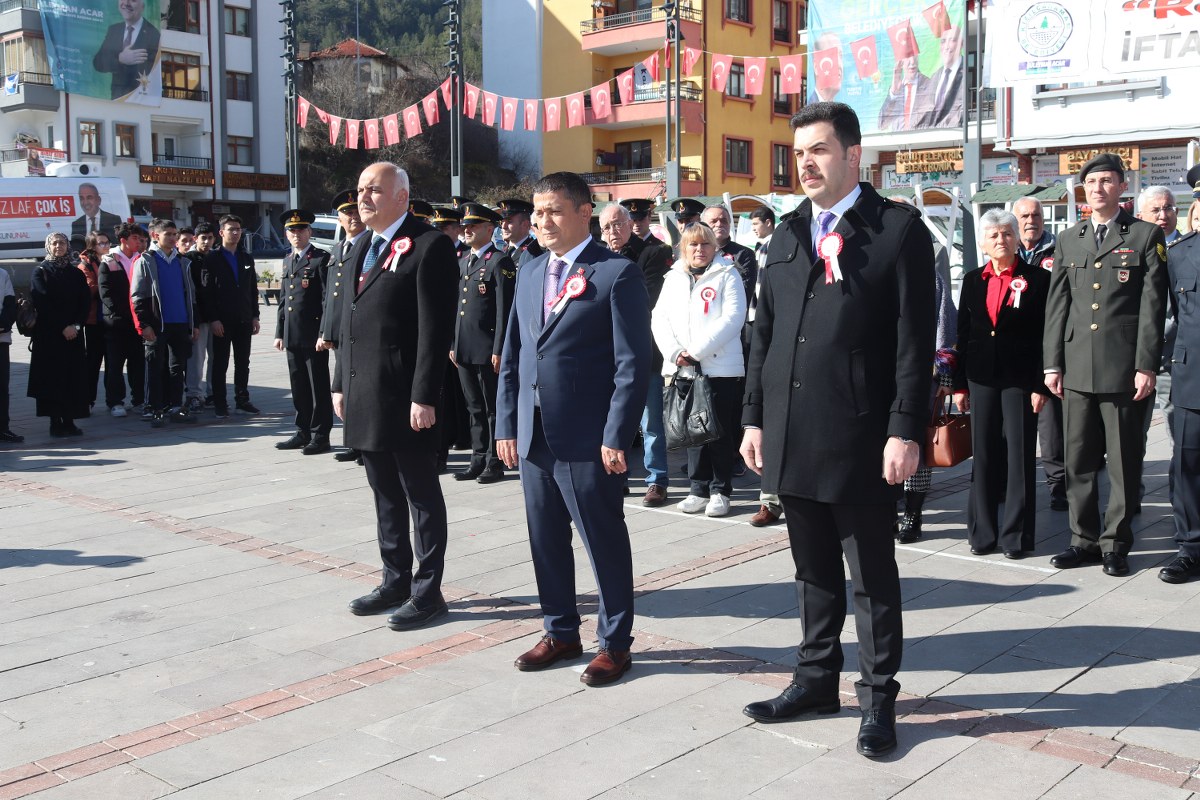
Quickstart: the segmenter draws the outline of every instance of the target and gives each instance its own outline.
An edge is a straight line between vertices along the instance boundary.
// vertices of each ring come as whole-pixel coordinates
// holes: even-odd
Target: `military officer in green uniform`
[[[275,350],[287,353],[288,368],[294,408],[296,432],[289,440],[275,444],[281,450],[301,449],[304,455],[324,453],[331,449],[329,438],[333,414],[327,351],[319,347],[328,266],[330,254],[310,244],[311,226],[316,216],[306,209],[293,209],[283,212],[282,221],[293,251],[282,260],[281,292],[274,343]]]
[[[1125,167],[1118,156],[1106,152],[1085,163],[1079,174],[1092,215],[1060,234],[1052,272],[1045,327],[1044,356],[1047,388],[1063,399],[1066,483],[1072,539],[1069,547],[1050,561],[1057,569],[1102,561],[1106,575],[1128,575],[1127,555],[1133,544],[1131,521],[1136,512],[1145,446],[1142,431],[1146,405],[1153,393],[1161,357],[1168,280],[1163,232],[1158,226],[1138,219],[1120,207],[1121,194],[1126,190]],[[1099,504],[1098,473],[1105,465],[1106,456],[1111,489],[1102,527]]]

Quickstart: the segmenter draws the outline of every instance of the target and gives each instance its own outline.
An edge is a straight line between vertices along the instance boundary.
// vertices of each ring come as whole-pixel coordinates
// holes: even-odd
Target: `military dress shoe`
[[[339,462],[346,462],[358,460],[359,456],[358,451],[352,448],[348,448],[340,452],[339,452],[334,455],[335,460]]]
[[[387,619],[387,624],[390,629],[400,631],[418,628],[433,620],[445,615],[448,611],[448,607],[441,595],[439,594],[434,597],[428,598],[409,597],[407,601]]]
[[[667,492],[666,488],[657,484],[652,484],[647,487],[646,492],[642,500],[642,506],[653,508],[659,507],[665,504],[667,500]]]
[[[772,510],[770,506],[766,504],[762,504],[757,512],[753,515],[749,521],[752,526],[757,527],[762,527],[774,524],[779,521],[781,514]]]
[[[770,700],[751,703],[742,710],[745,715],[759,722],[768,723],[786,721],[802,714],[813,712],[824,715],[837,713],[840,708],[840,700],[836,692],[831,695],[821,695],[793,682],[778,696]]]
[[[367,615],[378,614],[401,605],[409,599],[408,591],[384,592],[381,587],[377,587],[369,593],[350,602],[349,609],[354,615]]]
[[[970,551],[972,555],[981,556],[987,555],[991,553],[995,550],[996,545],[994,543],[986,546],[971,546]]]
[[[276,443],[275,448],[281,450],[293,450],[305,448],[310,442],[310,438],[300,433],[296,433],[286,441]]]
[[[896,749],[895,716],[893,707],[889,706],[882,709],[863,710],[857,742],[857,753],[869,758],[878,758]]]
[[[602,648],[581,675],[580,681],[589,686],[599,686],[613,683],[619,680],[623,674],[631,668],[632,660],[629,651],[618,651]]]
[[[1102,569],[1105,574],[1116,577],[1126,576],[1130,572],[1126,555],[1118,553],[1112,552],[1103,555],[1102,561],[1103,565]]]
[[[1178,584],[1184,583],[1192,576],[1200,575],[1200,559],[1187,556],[1179,555],[1171,562],[1160,570],[1158,574],[1159,579],[1167,583]]]
[[[24,437],[15,433],[10,430],[0,431],[0,443],[9,444],[18,444],[24,442]]]
[[[310,455],[322,454],[331,451],[331,445],[327,437],[317,436],[312,439],[308,444],[303,447],[302,454]]]
[[[502,480],[505,474],[503,468],[496,466],[488,466],[476,477],[476,482],[480,484],[491,484]]]
[[[1066,497],[1054,494],[1051,494],[1049,506],[1052,511],[1060,512],[1067,511],[1069,507]]]
[[[483,473],[484,469],[483,465],[471,465],[465,470],[454,474],[454,479],[457,481],[467,481],[476,479]]]
[[[1011,549],[1005,549],[1003,552],[1004,558],[1012,560],[1022,560],[1027,554],[1025,550]]]
[[[579,657],[582,653],[582,647],[580,641],[568,642],[558,640],[549,634],[545,634],[534,647],[517,658],[514,664],[519,671],[535,671],[544,669],[562,660],[569,660]]]
[[[1061,553],[1050,559],[1051,566],[1060,569],[1073,568],[1088,563],[1098,563],[1102,560],[1099,554],[1085,550],[1080,547],[1072,545]]]

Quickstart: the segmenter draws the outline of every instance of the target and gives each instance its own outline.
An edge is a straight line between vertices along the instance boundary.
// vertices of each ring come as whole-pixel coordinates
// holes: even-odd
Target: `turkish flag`
[[[482,94],[483,100],[483,113],[482,118],[483,124],[490,126],[494,126],[496,119],[496,115],[499,98],[496,94],[484,91]]]
[[[875,36],[872,34],[850,43],[850,48],[854,56],[858,76],[863,79],[870,79],[879,72],[878,63],[878,57]]]
[[[423,98],[422,105],[424,111],[427,124],[431,126],[436,124],[440,121],[437,91],[435,90]]]
[[[841,56],[840,47],[836,46],[816,51],[813,55],[814,72],[816,73],[816,84],[818,89],[836,89],[840,87],[841,77]]]
[[[360,120],[355,120],[345,119],[346,129],[346,147],[349,149],[358,149],[359,139]]]
[[[659,78],[660,53],[656,51],[641,62],[646,68],[652,80],[657,82]]]
[[[503,97],[501,100],[501,125],[504,130],[514,130],[518,103],[518,99],[514,98]]]
[[[528,99],[523,101],[524,109],[524,126],[526,131],[533,131],[537,130],[537,125],[539,104],[539,100],[535,99],[530,100]]]
[[[561,107],[562,98],[548,98],[543,100],[545,107],[545,131],[560,131]]]
[[[465,87],[465,114],[468,119],[474,119],[478,107],[480,92],[479,88],[467,83]]]
[[[316,112],[318,119],[322,122],[328,124],[329,119],[329,115],[323,110],[318,107],[313,106]]]
[[[681,72],[684,75],[690,75],[698,62],[702,60],[703,51],[686,46],[682,55]]]
[[[453,83],[453,76],[447,78],[440,86],[440,88],[446,110],[451,110],[454,104]]]
[[[328,115],[330,140],[331,145],[337,145],[341,128],[342,118],[332,115]]]
[[[378,149],[379,145],[379,119],[371,119],[364,122],[364,135],[365,145],[367,149]]]
[[[617,76],[617,83],[620,101],[624,105],[632,103],[634,99],[634,70],[630,69]]]
[[[567,113],[568,127],[576,127],[585,124],[584,97],[583,92],[579,92],[566,97],[567,103]]]
[[[894,59],[899,60],[919,55],[919,49],[909,20],[904,20],[888,28],[888,35],[892,45]]]
[[[590,91],[593,114],[597,120],[610,118],[611,112],[611,90],[608,82],[593,87]]]
[[[766,57],[743,57],[745,81],[745,90],[748,95],[761,95],[764,90],[766,62]]]
[[[394,113],[383,117],[384,139],[386,145],[395,145],[400,143],[398,114]]]
[[[306,128],[308,114],[311,105],[309,101],[301,96],[302,97],[298,97],[297,116],[297,122],[301,128]]]
[[[403,110],[403,117],[406,137],[410,139],[420,135],[422,131],[418,106],[414,104]]]
[[[732,63],[732,56],[713,53],[712,58],[712,64],[710,72],[710,87],[713,91],[724,93],[725,91],[729,76],[729,70]]]
[[[780,56],[780,91],[784,94],[798,94],[802,92],[803,68],[804,54],[798,55]]]
[[[951,25],[951,20],[946,8],[943,0],[939,1],[922,12],[925,19],[935,37],[941,38],[943,34]]]

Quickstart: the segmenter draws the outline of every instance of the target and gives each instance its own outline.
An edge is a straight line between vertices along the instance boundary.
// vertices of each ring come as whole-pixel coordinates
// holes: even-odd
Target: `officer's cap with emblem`
[[[692,198],[681,198],[671,201],[670,208],[675,214],[677,220],[689,219],[700,215],[705,209],[704,204]]]
[[[281,222],[286,229],[312,226],[311,225],[315,220],[315,213],[302,209],[291,209],[284,212],[281,216]]]
[[[346,212],[353,210],[357,210],[357,192],[351,189],[340,192],[333,197],[332,204],[335,213]]]
[[[533,204],[524,200],[512,198],[501,199],[497,204],[497,208],[502,219],[506,219],[515,214],[523,214],[527,216],[531,216],[533,211]]]
[[[1200,163],[1190,169],[1186,174],[1186,179],[1188,186],[1192,188],[1193,197],[1200,199]]]
[[[451,197],[450,202],[452,207],[456,209],[461,209],[466,203],[474,202],[471,199],[461,196],[456,195]]]
[[[643,198],[632,198],[619,201],[620,205],[626,208],[632,220],[639,221],[646,218],[656,205],[654,200]]]
[[[427,221],[434,215],[434,207],[428,202],[421,200],[411,200],[409,206],[410,213],[415,217]]]
[[[461,223],[462,213],[457,209],[446,207],[435,207],[432,216],[429,221],[431,225],[436,225],[457,224]]]
[[[488,223],[494,225],[500,222],[500,215],[494,210],[484,204],[473,202],[468,202],[461,207],[462,215],[462,224],[467,225],[481,223]]]
[[[1123,181],[1126,167],[1119,156],[1113,153],[1101,153],[1085,163],[1080,171],[1079,178],[1081,182],[1085,181],[1089,173],[1097,171],[1110,171],[1118,173]]]

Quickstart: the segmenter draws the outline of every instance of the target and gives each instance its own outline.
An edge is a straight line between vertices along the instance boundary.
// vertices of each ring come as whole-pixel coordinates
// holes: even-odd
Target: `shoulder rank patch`
[[[511,279],[515,277],[516,271],[515,269],[507,269],[501,268],[501,274],[506,278]]]
[[[1159,243],[1156,247],[1159,258],[1164,261],[1167,259],[1167,250],[1165,244]]]

